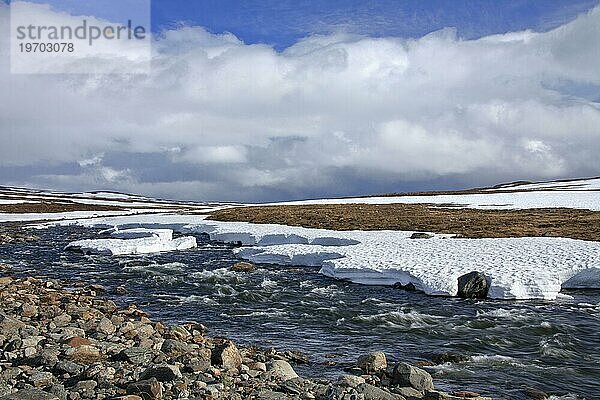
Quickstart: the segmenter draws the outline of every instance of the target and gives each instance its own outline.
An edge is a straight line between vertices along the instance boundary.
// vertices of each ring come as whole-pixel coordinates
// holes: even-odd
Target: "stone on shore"
[[[433,390],[434,388],[431,375],[427,372],[419,368],[418,368],[402,362],[395,365],[393,372],[392,381],[393,384],[403,387],[411,387],[417,390],[422,391]]]
[[[387,367],[387,358],[383,352],[374,352],[372,353],[363,355],[359,357],[357,364],[358,367],[366,373],[370,374],[375,373],[381,370],[385,370]]]
[[[178,367],[174,365],[163,364],[163,365],[152,366],[143,371],[140,375],[140,380],[147,380],[152,378],[156,378],[160,382],[166,382],[171,381],[182,378],[182,375]]]
[[[267,368],[267,370],[273,375],[285,381],[299,377],[292,367],[287,361],[281,360],[273,360]]]
[[[225,341],[225,342],[215,347],[212,351],[212,355],[211,359],[213,364],[221,366],[225,369],[231,369],[238,368],[242,363],[242,358],[240,353],[238,349],[234,343],[230,341]]]
[[[405,400],[405,398],[398,394],[393,394],[375,386],[370,384],[365,383],[358,387],[358,393],[363,395],[364,400]]]
[[[128,385],[126,391],[127,389],[127,394],[140,396],[144,400],[161,400],[163,397],[163,390],[162,386],[156,378],[152,378],[148,380],[142,380]]]
[[[17,392],[7,395],[0,397],[0,400],[60,400],[59,397],[44,391],[37,389],[22,389]]]

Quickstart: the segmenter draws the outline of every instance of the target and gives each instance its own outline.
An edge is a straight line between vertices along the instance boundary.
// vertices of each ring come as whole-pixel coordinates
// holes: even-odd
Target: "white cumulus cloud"
[[[335,194],[364,193],[370,190],[400,190],[405,182],[449,181],[478,185],[513,179],[529,179],[600,174],[600,162],[595,150],[600,149],[600,6],[549,32],[514,32],[464,41],[450,28],[415,39],[391,37],[379,38],[339,34],[310,36],[279,53],[268,45],[248,45],[231,33],[213,34],[200,27],[182,26],[154,37],[152,71],[147,75],[10,75],[8,63],[8,32],[0,37],[0,168],[76,164],[71,180],[64,173],[11,182],[58,186],[68,189],[91,189],[100,178],[88,179],[91,168],[112,189],[197,198],[255,200]],[[7,26],[9,7],[0,2],[0,26]],[[580,95],[582,87],[598,96]],[[99,160],[89,156],[103,154]]]

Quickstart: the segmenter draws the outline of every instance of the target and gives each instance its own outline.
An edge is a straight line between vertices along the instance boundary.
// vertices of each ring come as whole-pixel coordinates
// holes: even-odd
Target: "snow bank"
[[[150,237],[159,238],[163,240],[172,240],[173,230],[169,229],[154,229],[140,228],[128,229],[120,230],[117,226],[115,228],[100,232],[100,234],[104,234],[108,233],[114,238],[123,239],[127,239],[148,238]]]
[[[189,236],[172,239],[173,230],[167,229],[160,229],[156,230],[148,229],[131,229],[127,230],[115,230],[111,235],[121,238],[107,239],[89,239],[76,241],[69,243],[64,250],[78,251],[87,254],[121,255],[154,253],[189,249],[197,247],[196,238]]]
[[[240,256],[254,262],[313,266],[321,268],[320,273],[334,278],[349,280],[356,283],[374,285],[412,284],[427,294],[456,296],[458,289],[458,277],[472,271],[483,272],[491,283],[488,297],[498,299],[556,299],[562,287],[577,287],[600,288],[600,243],[561,238],[460,239],[436,234],[432,239],[410,239],[413,231],[333,231],[276,225],[204,221],[199,224],[187,226],[186,229],[210,234],[211,239],[241,243],[247,246],[236,250]]]
[[[412,284],[427,294],[456,296],[458,288],[458,277],[472,271],[483,272],[491,283],[488,297],[498,299],[556,299],[562,288],[600,288],[600,243],[562,238],[541,238],[465,239],[453,238],[449,235],[435,235],[430,239],[410,239],[413,231],[335,231],[286,226],[282,225],[208,221],[201,215],[157,215],[109,217],[81,221],[85,226],[167,228],[182,232],[206,233],[214,240],[236,243],[245,246],[235,250],[241,257],[254,262],[299,265],[319,267],[322,274],[339,279],[345,279],[356,283],[374,285]]]
[[[557,238],[464,239],[436,237],[429,239],[409,239],[411,232],[378,231],[374,232],[349,232],[350,237],[361,242],[355,245],[335,247],[295,244],[242,248],[237,250],[241,257],[256,262],[312,266],[321,267],[320,272],[325,275],[362,284],[377,285],[412,284],[427,294],[456,296],[458,288],[458,277],[472,271],[483,272],[492,284],[487,297],[498,299],[555,299],[562,288],[600,288],[600,243]]]

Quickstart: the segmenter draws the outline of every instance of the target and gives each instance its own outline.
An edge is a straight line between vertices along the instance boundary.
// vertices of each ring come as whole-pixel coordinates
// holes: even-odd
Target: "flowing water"
[[[237,260],[230,246],[199,240],[200,248],[189,251],[126,257],[89,256],[62,251],[70,240],[98,237],[98,230],[70,227],[41,230],[38,242],[0,246],[0,262],[9,263],[19,273],[101,284],[107,288],[107,295],[120,304],[136,303],[150,313],[152,318],[170,322],[197,321],[209,326],[211,336],[225,336],[242,343],[287,350],[301,350],[310,356],[311,363],[295,367],[301,375],[335,377],[354,362],[361,353],[378,350],[384,351],[391,359],[412,362],[430,360],[436,353],[453,352],[472,357],[469,362],[428,368],[437,386],[445,390],[466,389],[511,399],[524,398],[524,387],[533,387],[559,395],[572,394],[591,399],[600,397],[600,291],[571,291],[572,299],[553,302],[470,301],[452,298],[432,297],[388,287],[358,285],[334,280],[318,274],[318,269],[262,265],[252,273],[233,272],[228,269]],[[118,286],[125,286],[128,292],[123,297],[110,294]]]

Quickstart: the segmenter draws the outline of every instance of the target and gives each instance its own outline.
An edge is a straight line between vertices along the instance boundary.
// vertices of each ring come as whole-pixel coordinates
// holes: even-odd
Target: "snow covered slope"
[[[151,213],[178,212],[210,212],[237,204],[229,203],[207,203],[174,201],[150,198],[143,196],[111,192],[68,193],[62,192],[27,189],[0,186],[0,222],[32,221],[41,220],[61,220],[87,218],[110,215],[146,214]],[[3,212],[4,208],[17,205],[22,206],[23,211],[6,210],[9,212]]]
[[[600,211],[600,178],[593,179],[504,186],[491,189],[483,189],[479,193],[465,194],[446,194],[434,195],[365,197],[330,199],[305,200],[270,204],[271,205],[298,205],[321,204],[393,204],[397,203],[418,204],[450,204],[454,206],[460,206],[479,209],[519,209],[542,208],[555,208],[560,207]]]

